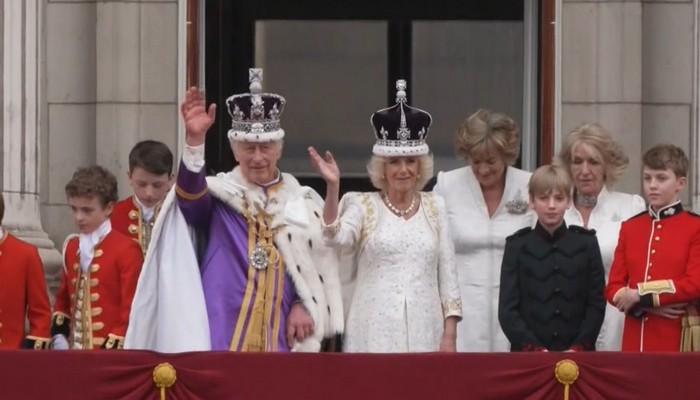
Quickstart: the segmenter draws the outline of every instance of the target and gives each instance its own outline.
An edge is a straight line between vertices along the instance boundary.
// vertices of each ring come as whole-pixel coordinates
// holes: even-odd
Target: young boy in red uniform
[[[57,293],[51,333],[54,348],[65,349],[121,348],[127,328],[131,305],[143,260],[141,249],[136,242],[113,229],[109,218],[117,197],[117,183],[114,175],[99,165],[78,169],[66,186],[66,193],[79,234],[70,236],[64,244],[63,258],[64,262],[60,285]]]
[[[686,304],[700,299],[700,216],[684,210],[678,195],[686,185],[689,161],[681,148],[671,145],[657,145],[643,155],[643,186],[649,209],[626,221],[622,225],[605,295],[607,300],[621,311],[626,313],[621,350],[635,352],[668,351],[676,352],[680,350],[682,326],[681,318],[685,313]]]
[[[49,332],[51,313],[42,263],[35,247],[18,239],[0,227],[0,349],[16,349],[20,348],[39,349],[48,349],[50,341]],[[3,198],[0,194],[0,224],[4,216],[5,205]],[[28,318],[29,324],[29,331],[25,336],[25,322]]]
[[[172,185],[173,154],[164,143],[152,140],[146,140],[138,143],[133,147],[129,155],[129,182],[134,194],[116,203],[111,218],[113,229],[130,237],[139,243],[145,256],[149,244],[151,231],[161,205]]]

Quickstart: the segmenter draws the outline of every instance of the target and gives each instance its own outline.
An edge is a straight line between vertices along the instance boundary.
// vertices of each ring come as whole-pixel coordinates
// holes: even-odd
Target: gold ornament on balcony
[[[153,380],[156,386],[160,391],[160,399],[165,400],[165,389],[169,388],[175,383],[176,379],[176,371],[172,365],[168,363],[161,363],[154,368],[153,373]]]
[[[577,379],[579,375],[579,369],[577,365],[574,361],[567,359],[558,362],[555,367],[555,376],[558,382],[564,385],[564,400],[569,400],[569,388]]]

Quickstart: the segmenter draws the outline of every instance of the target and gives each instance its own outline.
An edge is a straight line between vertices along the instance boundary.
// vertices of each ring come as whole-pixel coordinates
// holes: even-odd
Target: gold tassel
[[[577,379],[579,375],[579,370],[577,364],[573,361],[569,359],[565,359],[558,362],[555,367],[555,377],[560,384],[564,385],[564,400],[569,400],[569,393],[570,385],[574,384]]]
[[[682,319],[682,330],[680,348],[680,352],[691,352],[700,351],[700,318],[696,304],[691,304],[686,307],[686,313]]]
[[[174,384],[176,380],[176,371],[172,365],[168,363],[161,363],[154,368],[153,373],[153,380],[157,388],[159,388],[160,394],[160,399],[165,400],[166,388],[170,388]]]

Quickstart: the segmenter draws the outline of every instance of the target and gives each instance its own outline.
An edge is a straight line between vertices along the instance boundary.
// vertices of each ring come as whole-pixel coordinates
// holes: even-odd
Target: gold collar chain
[[[271,229],[269,227],[272,223],[272,216],[258,205],[255,205],[257,213],[257,218],[250,213],[248,200],[243,196],[243,215],[247,222],[249,229],[249,235],[248,258],[250,266],[257,270],[263,270],[267,268],[271,265],[276,265],[279,261],[281,257],[277,249],[274,244],[274,236],[286,225],[281,225]]]

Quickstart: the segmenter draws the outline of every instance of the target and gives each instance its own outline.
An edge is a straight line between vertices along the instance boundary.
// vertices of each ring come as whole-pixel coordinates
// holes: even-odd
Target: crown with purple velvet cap
[[[397,80],[396,85],[397,92],[395,105],[375,112],[371,117],[371,121],[377,141],[373,147],[373,154],[386,157],[425,155],[429,153],[429,148],[426,142],[428,131],[432,123],[432,116],[426,111],[407,105],[406,90],[407,86],[405,80]]]
[[[273,142],[283,139],[285,133],[280,124],[280,118],[286,102],[284,98],[278,94],[262,92],[262,85],[263,71],[259,68],[251,68],[249,71],[250,93],[236,94],[229,97],[226,101],[228,111],[232,118],[232,126],[228,133],[228,139],[246,142]]]

